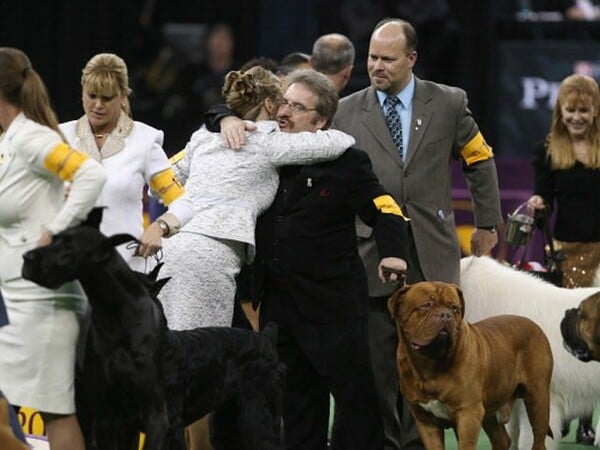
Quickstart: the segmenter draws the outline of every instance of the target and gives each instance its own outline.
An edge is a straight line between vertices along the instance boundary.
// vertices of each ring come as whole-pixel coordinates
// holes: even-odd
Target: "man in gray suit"
[[[409,215],[410,249],[408,264],[408,283],[429,280],[459,283],[459,268],[460,252],[451,200],[451,158],[460,158],[472,198],[476,228],[471,237],[472,252],[478,256],[488,253],[497,243],[496,227],[502,220],[496,169],[491,148],[487,145],[467,105],[467,96],[463,90],[418,79],[412,74],[417,58],[417,35],[411,24],[399,19],[387,19],[377,24],[371,36],[368,59],[368,69],[371,86],[344,98],[340,102],[333,126],[354,136],[357,146],[369,154],[374,171],[384,186]],[[370,315],[370,336],[374,370],[386,434],[386,450],[423,448],[409,411],[398,390],[395,354],[397,343],[396,328],[387,311],[386,301],[396,287],[382,284],[373,276],[378,259],[371,228],[357,220],[358,246],[369,275]]]

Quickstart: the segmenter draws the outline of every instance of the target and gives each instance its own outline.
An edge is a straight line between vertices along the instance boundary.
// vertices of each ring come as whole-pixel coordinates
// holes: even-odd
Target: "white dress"
[[[100,197],[97,202],[97,206],[104,206],[102,221],[100,227],[101,232],[108,236],[119,233],[127,233],[139,239],[143,232],[143,198],[144,188],[156,174],[170,168],[170,164],[163,148],[163,132],[141,122],[133,121],[122,113],[115,130],[108,136],[101,150],[97,146],[86,115],[77,120],[60,124],[60,128],[69,144],[96,159],[105,167],[107,174],[107,181]],[[134,270],[146,272],[151,269],[152,261],[134,255],[135,246],[126,244],[118,247],[119,252]]]
[[[0,138],[0,286],[7,309],[9,324],[0,328],[0,386],[11,403],[34,408],[44,412],[70,414],[74,412],[74,380],[75,346],[79,330],[79,319],[86,305],[86,299],[79,282],[69,282],[53,291],[21,278],[22,254],[36,246],[44,228],[56,233],[83,220],[99,194],[105,179],[103,168],[90,158],[74,163],[75,157],[64,158],[70,151],[55,131],[30,120],[20,113]],[[64,200],[63,179],[73,182],[69,200]],[[63,175],[73,169],[73,177]],[[53,160],[59,165],[51,163],[53,154],[59,156]]]
[[[211,133],[203,127],[194,133],[182,153],[183,157],[174,164],[175,174],[185,186],[185,193],[180,202],[169,210],[185,224],[179,233],[163,241],[164,264],[160,276],[172,276],[159,295],[171,329],[188,329],[200,326],[230,326],[233,315],[235,288],[235,278],[243,264],[251,262],[254,256],[254,232],[257,217],[269,207],[275,196],[279,183],[278,168],[285,165],[303,165],[335,159],[356,141],[350,136],[336,130],[294,133],[280,132],[275,121],[257,122],[257,131],[249,134],[246,145],[240,150],[225,149],[219,133]],[[192,214],[180,209],[186,206],[193,210]]]

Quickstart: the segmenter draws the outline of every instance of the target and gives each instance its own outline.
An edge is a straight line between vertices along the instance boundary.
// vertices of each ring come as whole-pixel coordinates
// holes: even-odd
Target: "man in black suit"
[[[406,221],[398,205],[384,190],[373,173],[368,156],[361,150],[350,148],[336,160],[309,166],[287,166],[280,171],[280,187],[272,206],[258,221],[256,233],[256,255],[252,293],[254,305],[260,304],[260,326],[274,320],[279,326],[278,350],[281,359],[287,366],[287,378],[283,402],[283,411],[286,449],[323,450],[326,446],[331,394],[336,402],[336,416],[331,441],[333,449],[379,450],[383,448],[383,427],[375,393],[368,341],[368,294],[366,273],[358,253],[354,223],[356,214],[373,226],[382,259],[377,271],[382,280],[397,280],[396,271],[406,271]],[[328,127],[336,112],[338,98],[330,79],[312,70],[294,71],[287,79],[288,87],[277,117],[281,130],[287,132],[316,131]]]

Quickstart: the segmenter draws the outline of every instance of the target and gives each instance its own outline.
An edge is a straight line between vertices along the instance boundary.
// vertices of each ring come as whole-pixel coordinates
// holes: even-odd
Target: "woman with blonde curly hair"
[[[556,104],[553,113],[551,128],[544,145],[540,145],[535,162],[535,181],[534,194],[528,201],[535,209],[556,208],[556,220],[554,228],[555,247],[565,255],[561,265],[563,273],[563,286],[569,288],[594,286],[600,284],[600,88],[594,79],[586,75],[574,74],[565,78],[560,85]],[[594,432],[591,425],[591,417],[581,418],[577,432],[577,442],[591,444],[594,440]]]
[[[240,150],[229,149],[223,144],[220,134],[209,132],[204,126],[194,133],[184,150],[171,159],[177,176],[185,186],[186,192],[181,203],[187,202],[187,210],[173,208],[151,224],[142,237],[140,248],[142,254],[151,254],[162,246],[161,237],[169,237],[164,243],[164,266],[161,270],[161,276],[172,277],[162,290],[160,296],[170,328],[179,330],[205,326],[231,326],[233,316],[236,278],[243,264],[253,261],[255,248],[255,228],[257,217],[269,207],[275,196],[279,183],[278,168],[285,165],[300,165],[335,159],[354,143],[354,139],[345,133],[333,130],[292,134],[282,133],[274,120],[279,107],[283,101],[283,87],[278,77],[261,67],[256,66],[244,72],[232,71],[227,74],[222,92],[228,107],[241,119],[256,121],[257,131],[249,133],[245,147]],[[199,449],[205,437],[202,420],[188,427],[189,450]]]

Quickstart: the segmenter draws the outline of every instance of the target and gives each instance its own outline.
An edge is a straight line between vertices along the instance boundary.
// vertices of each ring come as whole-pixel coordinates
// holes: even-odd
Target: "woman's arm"
[[[53,221],[47,225],[48,230],[54,234],[79,223],[84,220],[98,198],[106,180],[106,174],[104,168],[97,162],[86,155],[61,143],[51,150],[45,160],[46,169],[52,172],[61,179],[71,183],[70,192],[63,206]]]
[[[334,159],[340,156],[347,149],[355,144],[355,139],[351,136],[343,132],[336,130],[319,130],[315,132],[309,132],[289,133],[276,131],[263,135],[261,144],[273,163],[278,166],[291,165],[302,165],[311,164]]]

